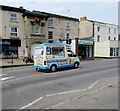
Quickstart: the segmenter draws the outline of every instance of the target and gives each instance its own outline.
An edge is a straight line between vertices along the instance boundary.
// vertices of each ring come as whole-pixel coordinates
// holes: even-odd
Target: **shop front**
[[[94,42],[89,40],[78,40],[78,47],[77,54],[79,57],[80,58],[83,60],[88,59],[93,59],[94,57],[94,53],[93,55],[94,51]]]
[[[22,46],[21,45],[21,40],[16,39],[18,40],[8,39],[1,39],[0,42],[0,58],[3,59],[17,58],[18,58],[18,47]]]

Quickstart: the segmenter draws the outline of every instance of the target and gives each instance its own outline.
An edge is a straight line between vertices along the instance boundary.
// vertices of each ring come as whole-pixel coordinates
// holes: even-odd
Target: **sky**
[[[118,25],[118,1],[116,0],[97,0],[97,2],[94,1],[96,0],[89,0],[91,1],[86,0],[82,1],[84,0],[42,0],[44,1],[38,0],[0,0],[0,4],[3,5],[11,6],[16,7],[22,6],[26,9],[30,11],[35,10],[39,11],[43,11],[55,14],[63,15],[80,19],[82,17],[86,16],[88,20],[93,20],[101,22],[113,24]]]

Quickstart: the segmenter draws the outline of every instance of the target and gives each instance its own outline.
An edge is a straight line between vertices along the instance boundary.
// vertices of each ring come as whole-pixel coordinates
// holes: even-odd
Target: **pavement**
[[[32,65],[34,64],[29,62],[27,63],[23,62],[23,60],[21,59],[12,59],[14,60],[10,59],[0,59],[0,67],[4,68],[11,67],[24,66],[28,65]]]
[[[33,65],[34,63],[30,63],[29,61],[28,63],[23,62],[23,59],[13,59],[13,60],[12,59],[0,59],[0,68],[17,67],[17,66],[27,66],[27,65]],[[105,59],[105,58],[94,58],[93,60],[82,60],[80,62],[93,61],[93,60],[102,60],[102,59]],[[107,58],[106,58],[107,59]]]

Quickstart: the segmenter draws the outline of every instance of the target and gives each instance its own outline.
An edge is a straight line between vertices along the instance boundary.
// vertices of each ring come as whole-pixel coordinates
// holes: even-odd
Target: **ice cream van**
[[[39,44],[35,46],[34,57],[34,68],[36,68],[36,70],[44,69],[47,70],[52,70],[50,71],[54,72],[59,68],[71,67],[78,68],[80,64],[79,58],[74,54],[71,50],[67,49],[67,45],[69,44],[63,43],[42,43],[44,44]]]

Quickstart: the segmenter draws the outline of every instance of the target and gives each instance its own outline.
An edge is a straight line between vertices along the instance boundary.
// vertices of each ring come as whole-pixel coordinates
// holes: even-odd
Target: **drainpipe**
[[[95,48],[94,50],[95,46],[95,41],[93,39],[93,45],[92,49],[93,51],[92,56],[94,60],[94,52]],[[95,25],[93,21],[93,29],[92,36],[94,37],[95,34],[94,33],[95,26],[94,28]]]

